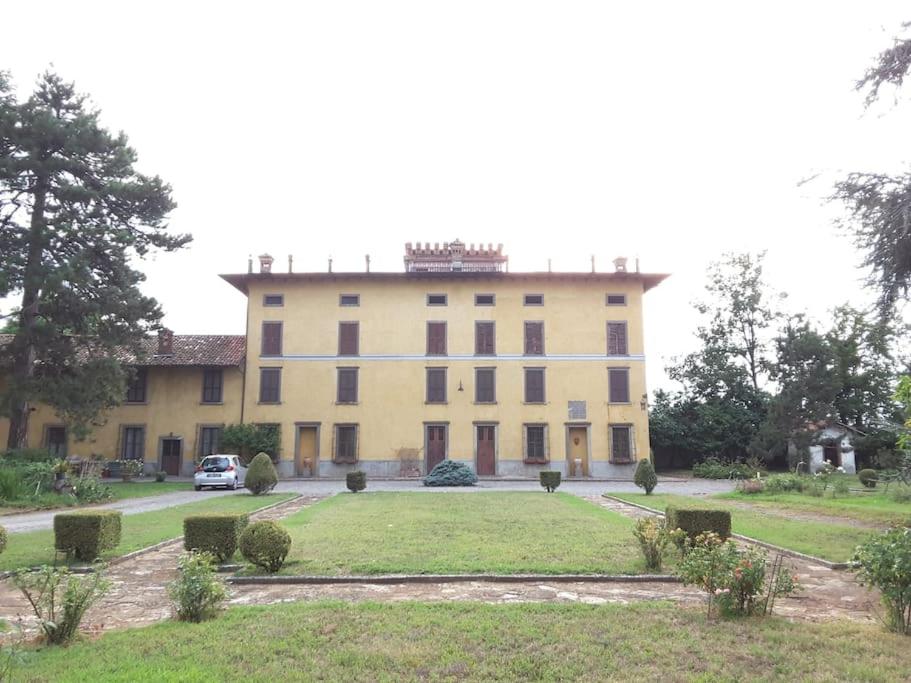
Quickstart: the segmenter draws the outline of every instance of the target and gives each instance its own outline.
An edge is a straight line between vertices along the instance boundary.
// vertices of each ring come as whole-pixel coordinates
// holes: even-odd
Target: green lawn
[[[820,514],[836,516],[887,526],[894,522],[908,523],[911,518],[911,503],[899,503],[881,491],[870,493],[852,493],[846,496],[833,497],[830,490],[824,497],[814,497],[804,493],[778,493],[744,494],[736,491],[712,496],[720,500],[731,500],[773,508],[779,510],[792,510],[798,512],[815,512]],[[898,490],[901,485],[891,484],[890,491]]]
[[[855,547],[873,534],[873,530],[844,525],[793,519],[776,515],[765,514],[761,511],[748,511],[725,505],[725,501],[666,494],[644,494],[618,493],[613,495],[618,498],[650,507],[662,511],[671,504],[681,507],[704,507],[731,510],[733,531],[753,538],[835,562],[846,562],[852,557]]]
[[[137,482],[127,482],[102,480],[102,483],[109,486],[113,496],[111,500],[115,501],[125,499],[155,496],[167,493],[192,490],[193,484],[186,482],[155,482],[154,480]],[[18,514],[34,510],[42,510],[91,507],[91,505],[83,505],[72,495],[64,495],[51,492],[23,500],[11,501],[3,501],[0,505],[0,516],[7,514]]]
[[[826,624],[792,623],[778,618],[707,621],[701,610],[685,609],[659,602],[628,605],[432,603],[350,603],[321,601],[232,608],[212,622],[200,624],[166,622],[149,627],[113,632],[69,646],[26,651],[13,674],[16,680],[68,682],[202,681],[457,681],[573,680],[592,681],[739,681],[743,680],[886,681],[907,680],[911,659],[907,638],[883,632],[879,627],[844,621]]]
[[[146,497],[181,491],[189,491],[193,489],[193,484],[189,482],[155,482],[154,480],[137,482],[108,482],[103,480],[103,483],[109,484],[115,500]]]
[[[154,544],[167,539],[181,536],[183,532],[183,518],[192,514],[210,512],[249,512],[292,497],[292,494],[273,494],[258,496],[241,494],[227,496],[211,497],[198,502],[175,506],[160,510],[123,516],[121,544],[104,555],[104,559],[119,556]],[[7,549],[0,556],[0,570],[8,570],[54,563],[54,535],[52,529],[30,532],[9,534]]]
[[[645,567],[632,532],[633,521],[568,494],[541,493],[514,492],[440,493],[387,493],[339,494],[282,521],[294,541],[283,574],[364,575],[408,573],[642,573]]]

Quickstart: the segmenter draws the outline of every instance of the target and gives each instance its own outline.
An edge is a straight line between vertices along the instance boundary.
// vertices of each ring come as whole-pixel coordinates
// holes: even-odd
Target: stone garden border
[[[681,579],[674,575],[660,574],[618,575],[579,574],[417,574],[404,575],[328,576],[304,575],[275,575],[233,576],[226,579],[228,583],[239,585],[279,585],[308,584],[312,585],[345,584],[424,584],[478,582],[505,583],[569,583],[578,582],[601,583],[613,582],[636,583],[680,583]]]

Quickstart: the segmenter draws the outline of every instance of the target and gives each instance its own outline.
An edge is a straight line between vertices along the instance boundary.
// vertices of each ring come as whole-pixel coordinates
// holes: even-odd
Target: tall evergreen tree
[[[145,257],[152,249],[176,250],[190,241],[190,236],[168,234],[165,219],[174,206],[170,187],[157,176],[149,177],[135,170],[136,155],[123,133],[114,135],[101,126],[98,111],[90,107],[87,97],[50,71],[39,78],[34,92],[26,101],[17,101],[7,74],[0,74],[0,297],[13,296],[18,302],[13,318],[14,341],[0,349],[0,361],[9,379],[0,396],[0,411],[11,418],[8,448],[25,446],[31,405],[38,400],[51,405],[77,433],[84,433],[97,413],[123,400],[125,373],[118,360],[139,352],[141,340],[163,315],[156,301],[139,292],[144,276],[132,267],[131,261]]]

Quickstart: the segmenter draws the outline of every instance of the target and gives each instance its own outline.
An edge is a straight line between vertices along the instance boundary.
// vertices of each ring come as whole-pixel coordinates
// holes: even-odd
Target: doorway
[[[299,425],[297,435],[297,445],[295,457],[295,468],[297,476],[306,477],[312,477],[317,476],[318,468],[319,444],[319,425]]]
[[[496,473],[496,452],[495,448],[496,428],[494,425],[476,425],[476,446],[477,450],[476,459],[476,473],[480,476],[494,476]]]
[[[48,426],[46,429],[46,446],[48,451],[57,459],[62,459],[67,457],[67,436],[65,426]]]
[[[839,467],[842,465],[840,448],[835,443],[824,445],[823,454],[824,461],[829,461],[833,467]]]
[[[567,432],[568,447],[567,450],[567,469],[570,476],[581,477],[585,477],[589,476],[588,426],[569,426]]]
[[[179,476],[182,451],[182,439],[178,438],[161,438],[161,461],[160,466],[161,470],[172,476]]]
[[[447,433],[448,429],[447,425],[435,424],[426,424],[425,429],[426,472],[430,473],[435,466],[447,458],[447,450],[448,442]]]

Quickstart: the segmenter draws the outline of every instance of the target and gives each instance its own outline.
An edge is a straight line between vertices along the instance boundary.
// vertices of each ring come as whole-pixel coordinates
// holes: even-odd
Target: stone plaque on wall
[[[586,401],[570,400],[568,403],[568,420],[584,420],[587,416]]]

